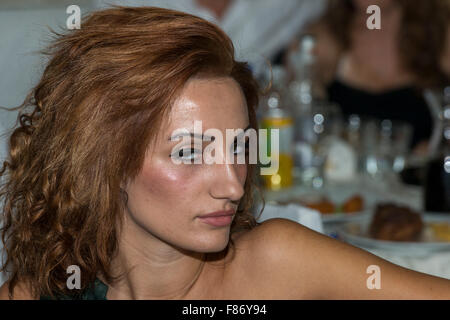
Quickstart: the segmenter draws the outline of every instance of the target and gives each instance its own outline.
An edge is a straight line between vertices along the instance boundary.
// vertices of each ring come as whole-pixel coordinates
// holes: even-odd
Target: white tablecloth
[[[396,253],[386,251],[382,250],[370,249],[365,249],[368,251],[388,261],[403,267],[416,271],[425,273],[444,278],[450,279],[450,251],[445,251],[437,253],[433,253],[425,256],[416,257],[410,256],[403,256]]]

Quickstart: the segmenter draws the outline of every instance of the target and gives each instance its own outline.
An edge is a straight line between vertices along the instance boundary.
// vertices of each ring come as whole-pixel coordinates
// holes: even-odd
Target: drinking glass
[[[309,113],[303,115],[301,128],[296,128],[296,130],[301,130],[301,132],[297,132],[297,137],[294,149],[294,158],[296,169],[300,177],[300,183],[306,186],[316,188],[321,188],[324,183],[324,166],[326,158],[326,151],[324,146],[327,139],[331,136],[336,136],[340,135],[343,125],[342,116],[337,105],[326,101],[315,101],[313,104]]]
[[[361,160],[363,172],[377,179],[395,179],[405,166],[405,160],[409,152],[409,147],[412,136],[412,126],[405,122],[387,119],[382,120],[365,118],[361,126],[362,130],[361,139]]]

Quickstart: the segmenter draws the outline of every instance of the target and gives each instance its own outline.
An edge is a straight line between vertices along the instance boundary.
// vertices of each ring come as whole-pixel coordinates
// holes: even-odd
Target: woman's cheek
[[[166,197],[170,196],[171,194],[181,196],[180,192],[183,192],[188,189],[192,181],[193,171],[185,164],[179,164],[177,165],[172,163],[168,164],[160,163],[159,161],[155,163],[150,163],[144,168],[142,178],[142,183],[147,191],[155,195],[160,195]]]

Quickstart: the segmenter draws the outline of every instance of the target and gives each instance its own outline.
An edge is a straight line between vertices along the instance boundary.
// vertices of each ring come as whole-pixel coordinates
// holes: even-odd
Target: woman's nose
[[[214,178],[211,187],[211,195],[215,198],[226,198],[232,201],[237,201],[241,199],[244,194],[244,189],[243,184],[240,178],[239,165],[233,164],[213,164],[214,170],[213,174]]]

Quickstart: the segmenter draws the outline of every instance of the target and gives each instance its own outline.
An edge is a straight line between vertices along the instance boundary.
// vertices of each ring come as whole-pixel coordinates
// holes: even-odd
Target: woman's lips
[[[217,216],[199,217],[199,218],[201,221],[207,224],[218,227],[222,227],[230,225],[233,219],[233,215],[223,215],[221,216]]]
[[[201,221],[210,225],[218,227],[222,227],[230,225],[233,219],[235,212],[234,210],[229,210],[225,211],[219,211],[203,215],[198,217]]]

